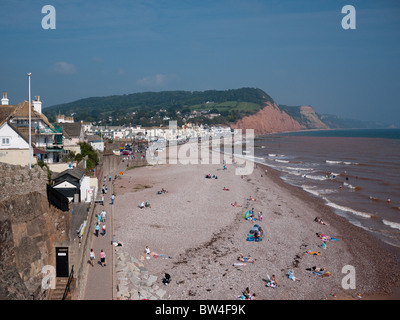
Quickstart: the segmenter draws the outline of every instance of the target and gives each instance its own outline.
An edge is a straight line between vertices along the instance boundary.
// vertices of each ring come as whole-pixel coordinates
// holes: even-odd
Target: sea
[[[319,130],[274,134],[257,137],[254,142],[254,160],[281,172],[281,177],[286,183],[299,187],[316,197],[323,199],[326,205],[332,207],[335,213],[346,218],[351,223],[368,231],[395,249],[400,248],[400,129],[348,129],[346,130]],[[321,217],[328,221],[330,217]]]

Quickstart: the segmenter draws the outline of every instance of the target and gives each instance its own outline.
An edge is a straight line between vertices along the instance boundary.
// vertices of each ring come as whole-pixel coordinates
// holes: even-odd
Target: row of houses
[[[10,104],[6,92],[3,92],[0,108],[0,162],[16,165],[26,166],[30,163],[34,165],[41,161],[47,164],[51,168],[53,184],[52,188],[58,192],[70,202],[90,202],[97,193],[97,179],[86,175],[84,170],[63,161],[64,157],[70,152],[81,153],[79,142],[86,142],[92,145],[95,150],[104,151],[104,142],[98,135],[88,135],[81,124],[73,122],[69,117],[67,121],[58,121],[54,124],[50,123],[48,119],[42,112],[42,102],[39,96],[35,97],[30,106],[28,101],[24,101],[16,105]],[[31,145],[29,145],[29,127],[31,131],[30,139]]]
[[[226,135],[231,133],[231,128],[228,126],[215,126],[209,127],[201,125],[194,125],[190,123],[181,127],[177,127],[172,121],[169,127],[156,127],[144,128],[139,126],[133,127],[111,126],[93,126],[89,124],[87,125],[86,129],[88,133],[100,135],[104,138],[115,140],[145,140],[149,142],[160,140],[164,140],[168,141],[175,140],[186,140],[198,138],[203,138],[211,136]]]
[[[58,122],[54,124],[50,123],[48,119],[42,112],[42,102],[38,96],[33,100],[29,111],[29,101],[24,101],[16,105],[9,104],[9,100],[5,91],[2,96],[0,108],[0,162],[3,162],[18,165],[27,165],[31,157],[31,164],[36,164],[38,160],[48,164],[61,163],[65,155],[72,151],[76,153],[80,152],[79,142],[87,142],[91,144],[95,150],[104,151],[104,141],[98,135],[87,135],[83,127],[80,123],[68,122]],[[29,146],[29,117],[31,120],[31,146]]]
[[[30,162],[33,166],[39,161],[48,164],[54,174],[53,181],[53,188],[58,189],[69,201],[90,202],[95,192],[95,183],[90,181],[90,177],[86,177],[83,170],[74,167],[62,160],[71,152],[77,154],[81,152],[79,143],[87,142],[97,151],[104,152],[105,140],[143,142],[147,146],[154,141],[184,141],[218,135],[230,134],[230,127],[206,127],[189,124],[178,128],[172,121],[170,127],[154,127],[150,128],[134,127],[104,127],[94,126],[89,123],[80,123],[74,122],[73,117],[57,116],[56,123],[52,124],[42,112],[42,102],[37,95],[30,105],[28,101],[24,101],[16,105],[10,104],[7,96],[7,92],[3,92],[0,108],[0,162],[25,166]],[[31,122],[31,143],[29,147],[29,118]]]

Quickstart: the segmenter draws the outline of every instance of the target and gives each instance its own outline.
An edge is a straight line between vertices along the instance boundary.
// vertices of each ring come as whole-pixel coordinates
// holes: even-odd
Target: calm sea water
[[[379,130],[344,130],[312,131],[270,135],[262,137],[256,139],[254,154],[256,160],[282,172],[282,179],[288,183],[300,187],[315,196],[323,199],[327,205],[333,208],[335,213],[345,217],[352,223],[371,232],[387,243],[400,248],[400,129],[395,129]]]

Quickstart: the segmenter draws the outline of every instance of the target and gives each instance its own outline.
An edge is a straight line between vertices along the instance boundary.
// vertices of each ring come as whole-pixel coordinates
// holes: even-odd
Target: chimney
[[[9,99],[7,97],[7,92],[3,91],[3,98],[1,100],[1,105],[9,105]]]
[[[34,110],[38,113],[41,114],[42,112],[42,102],[40,100],[40,96],[35,96],[35,98],[32,103],[33,105]]]

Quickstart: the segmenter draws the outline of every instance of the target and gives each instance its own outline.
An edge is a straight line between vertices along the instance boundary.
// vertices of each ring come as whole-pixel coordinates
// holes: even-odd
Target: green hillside
[[[54,122],[57,114],[68,116],[73,115],[76,121],[93,122],[100,125],[130,125],[155,126],[168,124],[168,118],[178,120],[178,126],[188,121],[206,124],[228,124],[236,121],[244,116],[256,113],[269,101],[273,102],[272,98],[261,89],[253,88],[239,88],[241,89],[197,91],[176,91],[148,92],[102,97],[94,97],[83,99],[69,103],[52,106],[44,110],[49,120]]]

